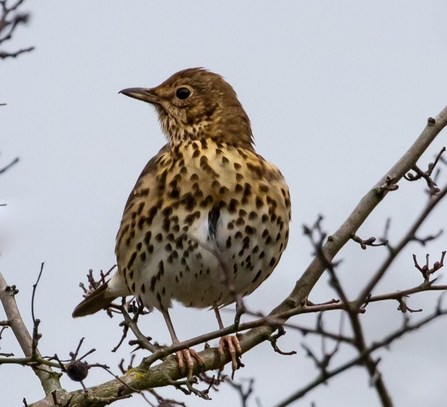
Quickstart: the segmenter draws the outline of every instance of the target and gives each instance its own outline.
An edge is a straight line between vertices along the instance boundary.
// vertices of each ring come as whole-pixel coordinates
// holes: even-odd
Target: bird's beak
[[[127,96],[149,103],[153,104],[155,103],[159,103],[159,97],[155,94],[153,89],[147,88],[127,88],[122,90],[118,93],[121,93]]]

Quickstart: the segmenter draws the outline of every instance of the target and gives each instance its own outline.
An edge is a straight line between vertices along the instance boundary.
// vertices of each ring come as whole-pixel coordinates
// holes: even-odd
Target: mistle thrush
[[[109,281],[82,301],[73,312],[74,317],[92,314],[107,307],[115,298],[132,295],[149,310],[156,308],[162,312],[168,327],[173,343],[179,343],[167,310],[174,299],[189,307],[213,308],[222,329],[219,308],[253,292],[273,271],[287,245],[291,215],[289,190],[280,171],[255,152],[250,121],[231,86],[219,75],[200,68],[182,70],[155,88],[131,88],[120,91],[125,95],[147,102],[155,107],[161,127],[169,142],[148,163],[142,172],[126,203],[116,242],[116,251],[118,270]],[[224,346],[228,347],[235,370],[237,354],[241,351],[236,337],[222,337],[219,348],[222,355]],[[180,368],[186,360],[190,373],[193,365],[191,355],[201,361],[192,350],[178,352]]]

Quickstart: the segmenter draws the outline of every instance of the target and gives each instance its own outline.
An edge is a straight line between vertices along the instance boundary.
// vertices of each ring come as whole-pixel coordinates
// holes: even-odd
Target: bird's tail
[[[72,314],[73,318],[85,316],[93,314],[107,307],[117,297],[111,293],[108,289],[108,282],[102,285],[83,300],[74,310]]]

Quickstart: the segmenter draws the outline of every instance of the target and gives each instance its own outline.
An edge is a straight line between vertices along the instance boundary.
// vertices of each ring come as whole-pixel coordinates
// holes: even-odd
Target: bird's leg
[[[233,377],[236,370],[244,366],[240,360],[242,352],[239,340],[236,335],[225,335],[220,338],[219,343],[219,354],[220,360],[222,364],[221,369],[223,369],[223,363],[225,356],[224,348],[227,347],[229,353],[231,358],[232,365]],[[219,325],[220,330],[224,328],[218,307],[214,307],[215,314]]]
[[[195,350],[191,349],[184,349],[176,352],[177,357],[180,371],[183,373],[185,372],[185,362],[187,367],[187,376],[188,380],[192,378],[193,374],[194,363],[193,358],[195,358],[199,364],[203,367],[205,363],[199,354]],[[177,344],[180,343],[175,332],[168,310],[162,310],[162,313],[169,331],[173,344]]]
[[[219,253],[215,253],[215,254],[219,261],[221,268],[223,272],[222,279],[222,283],[228,287],[230,294],[234,297],[236,304],[236,313],[234,323],[237,330],[240,322],[240,317],[247,311],[243,302],[242,295],[236,293],[234,282],[230,281],[230,273],[226,265],[222,260],[218,254]],[[220,316],[218,309],[215,307],[216,316],[221,327],[222,322]]]
[[[236,312],[234,322],[236,330],[237,329],[238,329],[240,321],[241,316],[246,312],[246,309],[241,294],[237,294],[235,295],[236,299]]]

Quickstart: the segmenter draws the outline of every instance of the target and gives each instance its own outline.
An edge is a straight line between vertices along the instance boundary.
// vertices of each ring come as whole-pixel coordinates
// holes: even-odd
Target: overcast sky
[[[29,328],[31,291],[42,262],[46,263],[35,301],[36,316],[42,320],[40,352],[65,358],[85,335],[84,351],[97,347],[98,351],[86,359],[91,363],[106,363],[115,370],[122,357],[128,362],[130,347],[124,346],[115,354],[109,353],[122,336],[116,317],[112,321],[103,313],[74,321],[70,314],[83,295],[78,285],[90,268],[108,270],[114,263],[114,240],[126,199],[143,166],[165,143],[152,107],[117,94],[123,87],[154,87],[180,69],[201,66],[223,75],[235,89],[252,122],[258,153],[279,166],[291,188],[293,221],[289,246],[274,274],[246,302],[251,309],[267,312],[284,298],[311,259],[311,247],[302,234],[302,223],[312,224],[319,213],[325,215],[324,226],[329,234],[340,225],[363,195],[381,178],[419,135],[429,116],[435,116],[447,103],[447,3],[443,1],[306,1],[165,1],[49,1],[24,3],[33,16],[29,25],[19,29],[5,50],[35,45],[34,52],[0,62],[0,102],[8,105],[0,108],[0,169],[18,155],[21,162],[0,177],[0,212],[0,269],[9,284],[16,284],[20,290],[17,300]],[[440,319],[422,331],[408,336],[376,354],[382,357],[380,367],[396,406],[445,405],[447,365],[447,320]],[[236,379],[255,377],[255,393],[264,407],[270,407],[317,376],[310,360],[305,357],[300,334],[290,331],[278,344],[286,351],[294,349],[299,353],[289,357],[277,355],[265,343],[242,357],[246,367],[236,373]],[[402,183],[400,190],[389,195],[360,230],[361,237],[380,236],[387,216],[393,217],[391,237],[393,243],[403,234],[426,200],[423,183]],[[296,405],[373,407],[380,404],[364,370],[356,369],[337,377]],[[382,248],[362,250],[350,242],[340,254],[340,275],[350,296],[357,294],[387,252]],[[0,366],[1,405],[18,407],[25,396],[29,403],[43,398],[43,392],[31,369],[14,366]],[[438,260],[447,240],[445,236],[426,248],[413,244],[398,260],[375,294],[408,288],[423,282],[412,266],[412,253]],[[371,306],[362,318],[369,342],[399,327],[402,319],[395,302]],[[171,315],[181,340],[217,329],[213,313],[176,306]],[[185,400],[188,406],[238,406],[238,395],[228,387],[222,387],[209,403],[193,397]],[[164,344],[170,340],[160,313],[155,312],[141,320],[142,331]],[[444,202],[422,230],[426,235],[447,227],[447,206]],[[429,314],[439,294],[413,295],[408,304],[425,310],[415,318]],[[323,277],[309,299],[324,302],[336,296]],[[443,132],[420,161],[423,168],[447,141]],[[22,355],[10,332],[4,332],[0,351]],[[88,387],[112,379],[104,371],[92,371],[85,383]],[[147,405],[139,395],[115,404],[120,407]],[[185,399],[178,390],[160,390],[166,397]],[[326,314],[327,324],[337,329],[338,315]],[[319,352],[319,339],[307,337],[303,341]],[[80,387],[64,376],[62,383],[69,391]],[[299,324],[312,324],[311,317],[294,319]],[[225,312],[225,323],[231,324],[233,313]],[[354,354],[345,351],[335,362]]]

